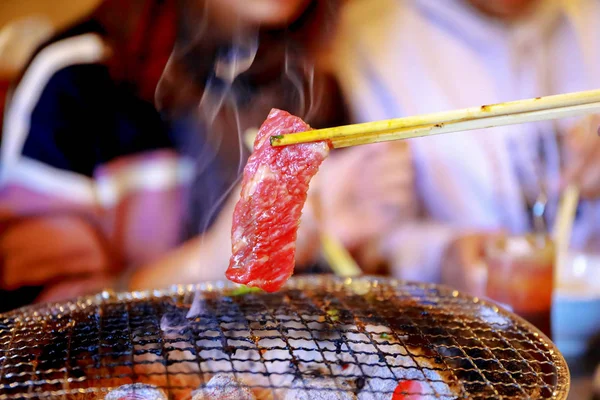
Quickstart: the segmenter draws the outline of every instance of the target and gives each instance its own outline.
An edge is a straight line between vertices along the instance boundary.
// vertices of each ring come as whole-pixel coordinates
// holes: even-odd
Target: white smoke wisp
[[[209,211],[209,217],[205,221],[200,231],[205,232],[212,217],[216,214],[238,183],[243,169],[244,155],[244,143],[243,132],[239,110],[233,89],[233,85],[237,78],[251,67],[258,51],[258,30],[247,31],[236,30],[232,38],[231,46],[221,51],[217,56],[214,67],[214,75],[209,78],[198,107],[199,112],[204,123],[209,130],[213,127],[218,114],[223,111],[226,106],[230,110],[237,134],[237,141],[238,161],[236,171],[239,178],[232,182],[218,198]],[[214,152],[218,151],[221,144],[222,135],[217,132],[212,132],[208,135],[214,139],[212,145]]]
[[[200,181],[208,174],[209,166],[220,153],[229,155],[228,166],[237,173],[237,179],[227,180],[232,184],[224,185],[218,192],[192,191],[190,205],[194,206],[194,199],[203,204],[209,204],[207,216],[196,222],[199,233],[206,232],[211,222],[239,183],[248,151],[245,147],[244,133],[249,129],[258,129],[257,115],[265,115],[271,107],[281,108],[308,121],[316,117],[322,100],[322,91],[315,76],[315,66],[290,39],[282,52],[282,69],[273,81],[258,87],[245,87],[247,81],[239,78],[254,65],[261,44],[259,30],[242,28],[242,24],[232,16],[232,25],[240,28],[234,29],[228,44],[217,49],[210,71],[194,104],[194,118],[197,124],[198,135],[203,134],[202,147],[192,151],[196,159],[195,180]],[[198,21],[192,20],[190,25],[198,29],[176,45],[167,64],[166,71],[177,70],[173,67],[179,64],[211,35],[211,28],[206,16],[208,12],[198,13]],[[160,101],[171,83],[164,72],[157,88],[156,96],[159,109],[164,108]],[[202,313],[202,297],[196,294],[186,318],[192,318]],[[232,128],[237,132],[237,144],[232,140],[225,142],[225,137],[235,138]],[[168,329],[172,321],[165,319],[163,328]],[[216,268],[221,266],[198,266],[198,268]],[[240,93],[247,98],[240,102]],[[189,80],[189,86],[199,85]],[[176,87],[184,92],[186,87]],[[285,34],[280,40],[288,40]],[[231,251],[225,248],[219,251]]]
[[[232,38],[232,43],[229,48],[221,50],[217,56],[214,67],[214,75],[209,78],[206,84],[202,98],[200,100],[198,108],[203,120],[207,126],[212,126],[219,112],[221,111],[226,100],[232,98],[232,88],[236,78],[249,69],[254,61],[258,50],[258,31],[248,31],[241,32],[237,29]],[[237,106],[233,109],[237,111]]]
[[[206,311],[204,304],[205,304],[202,300],[202,296],[200,292],[196,291],[194,295],[194,298],[191,306],[186,316],[187,319],[190,320],[199,316],[205,313]]]
[[[291,112],[308,122],[315,117],[321,103],[322,96],[315,81],[315,67],[314,63],[304,58],[298,58],[288,45],[284,54],[285,60],[284,76],[289,81],[297,96],[297,108]]]
[[[242,121],[242,113],[236,100],[233,85],[237,77],[250,68],[256,56],[258,49],[258,32],[234,36],[232,47],[218,58],[215,65],[215,77],[209,80],[205,91],[199,105],[199,110],[203,116],[203,120],[208,122],[208,126],[214,126],[216,116],[225,109],[229,112],[237,134],[237,151],[239,156],[237,167],[237,178],[219,197],[209,212],[210,217],[216,214],[241,179],[244,166],[244,148],[246,144],[245,132],[249,128],[246,121]],[[280,78],[283,94],[292,98],[288,111],[306,120],[313,118],[318,110],[320,104],[321,94],[315,87],[315,73],[314,64],[296,56],[290,46],[286,46],[284,56],[284,69]],[[256,103],[268,101],[267,99],[260,99],[261,95],[257,94]],[[206,231],[208,222],[212,218],[208,218],[201,231]],[[210,137],[220,137],[219,132],[213,132]],[[274,103],[273,107],[282,107]],[[258,129],[258,127],[253,127],[249,129]]]

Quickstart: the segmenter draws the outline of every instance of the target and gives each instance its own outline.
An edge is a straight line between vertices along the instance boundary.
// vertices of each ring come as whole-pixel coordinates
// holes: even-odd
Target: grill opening
[[[271,294],[259,292],[241,293],[228,283],[204,284],[143,293],[103,294],[70,302],[26,308],[0,316],[0,399],[34,398],[103,399],[112,389],[136,383],[149,385],[127,386],[128,390],[138,391],[140,398],[156,398],[152,389],[171,399],[204,399],[227,391],[262,399],[391,399],[393,394],[420,395],[427,399],[523,399],[566,399],[569,382],[568,370],[563,358],[547,338],[525,321],[487,302],[444,287],[372,278],[345,279],[326,276],[294,278],[281,292]]]

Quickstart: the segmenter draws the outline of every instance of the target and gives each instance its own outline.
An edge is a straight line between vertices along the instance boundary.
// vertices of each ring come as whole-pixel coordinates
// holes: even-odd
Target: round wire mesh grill
[[[118,393],[110,389],[137,390],[140,399],[170,398],[287,399],[479,399],[502,398],[566,399],[569,383],[569,374],[565,361],[551,342],[530,324],[488,302],[467,296],[442,286],[415,284],[375,278],[344,279],[326,276],[293,278],[281,292],[271,294],[242,290],[225,282],[174,288],[170,290],[114,294],[108,292],[70,302],[25,308],[0,316],[0,399],[37,398],[97,399],[120,398]],[[135,382],[153,386],[132,386]]]

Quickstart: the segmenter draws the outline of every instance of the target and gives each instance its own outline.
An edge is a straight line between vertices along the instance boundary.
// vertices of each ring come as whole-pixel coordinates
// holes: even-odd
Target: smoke
[[[290,88],[296,91],[298,109],[292,112],[306,121],[312,120],[315,116],[321,102],[321,93],[317,91],[315,80],[315,68],[314,64],[304,59],[298,59],[294,57],[289,45],[287,47],[284,55],[285,59],[285,66],[284,73],[286,78],[291,84]]]
[[[189,196],[187,236],[197,235],[207,231],[240,180],[246,160],[251,150],[245,147],[244,133],[259,127],[271,108],[282,108],[310,122],[318,114],[323,94],[316,76],[314,63],[307,55],[309,45],[297,43],[299,39],[315,43],[319,38],[305,36],[297,26],[294,33],[288,29],[266,34],[258,28],[243,27],[238,18],[232,16],[231,23],[235,28],[228,39],[218,38],[208,17],[208,2],[203,2],[203,8],[194,12],[185,10],[184,27],[186,31],[178,40],[157,88],[156,103],[160,109],[179,110],[175,114],[185,127],[179,146],[183,153],[195,158],[195,175]],[[187,318],[191,318],[201,312],[201,296],[196,295]],[[323,5],[332,13],[336,12],[333,2],[315,1],[311,6],[312,13]],[[214,268],[220,266],[198,266],[198,268]],[[170,321],[164,320],[164,324],[171,325]]]
[[[215,60],[214,71],[207,81],[203,94],[199,102],[198,109],[200,117],[209,132],[212,144],[212,149],[215,153],[219,151],[224,136],[215,130],[215,121],[220,112],[226,107],[230,108],[237,139],[237,148],[238,160],[235,172],[236,177],[218,197],[208,212],[207,216],[201,223],[200,232],[205,232],[220,210],[228,197],[238,183],[243,168],[244,158],[244,140],[239,108],[233,90],[233,86],[238,76],[247,71],[252,65],[257,54],[259,43],[257,30],[241,32],[238,28],[232,36],[231,45],[219,51]],[[197,174],[201,175],[205,172],[201,169],[197,169]]]
[[[298,39],[305,40],[300,33],[287,30],[265,33],[257,27],[245,27],[234,15],[231,19],[232,28],[228,38],[217,35],[207,16],[210,2],[204,2],[201,10],[186,15],[184,24],[186,32],[180,36],[157,88],[156,101],[159,109],[185,109],[184,118],[186,122],[179,146],[182,152],[195,160],[195,174],[189,199],[186,238],[207,232],[232,191],[238,183],[250,150],[245,147],[244,132],[258,128],[272,107],[284,109],[309,121],[317,115],[321,98],[315,78],[315,68]]]
[[[247,32],[236,31],[233,36],[231,46],[220,50],[217,55],[214,67],[214,74],[210,76],[206,84],[204,92],[199,104],[199,110],[203,119],[208,126],[212,126],[218,114],[221,110],[226,100],[231,101],[232,106],[237,118],[239,119],[239,114],[232,93],[233,84],[238,76],[245,72],[252,66],[258,50],[258,32],[254,30],[255,31]]]

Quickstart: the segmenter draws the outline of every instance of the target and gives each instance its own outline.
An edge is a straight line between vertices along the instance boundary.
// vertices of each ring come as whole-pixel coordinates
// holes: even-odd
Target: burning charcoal
[[[167,400],[167,397],[163,391],[154,386],[140,383],[130,384],[124,385],[112,390],[106,395],[105,400]]]
[[[329,377],[321,377],[313,379],[305,378],[304,381],[299,380],[295,381],[293,388],[288,391],[284,400],[356,400],[355,389],[347,380],[338,378],[336,379]]]
[[[213,399],[226,400],[256,400],[256,398],[252,392],[240,382],[230,375],[224,374],[217,374],[206,385],[206,386],[195,391],[191,400],[209,400]]]
[[[357,393],[361,391],[364,388],[365,384],[365,378],[364,377],[360,377],[355,380],[356,391]]]

